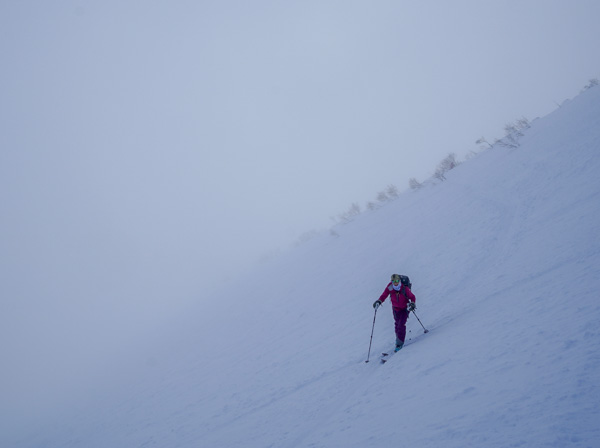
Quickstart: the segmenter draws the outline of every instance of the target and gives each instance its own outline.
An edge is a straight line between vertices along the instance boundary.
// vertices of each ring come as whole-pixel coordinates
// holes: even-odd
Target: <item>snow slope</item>
[[[212,307],[200,306],[156,336],[151,349],[121,363],[78,407],[57,413],[45,422],[19,434],[7,432],[0,439],[1,446],[59,448],[208,447],[281,448],[304,447],[380,447],[403,446],[426,448],[503,447],[600,447],[600,147],[600,86],[586,91],[543,119],[535,120],[517,149],[493,148],[449,172],[447,181],[405,194],[379,210],[362,214],[353,222],[336,228],[337,236],[322,234],[248,274],[231,273],[231,282],[211,293]],[[432,331],[425,335],[413,315],[408,321],[410,344],[386,364],[365,363],[374,313],[371,306],[395,272],[411,275],[420,319]],[[390,305],[387,301],[377,313],[371,358],[393,346],[394,336]]]

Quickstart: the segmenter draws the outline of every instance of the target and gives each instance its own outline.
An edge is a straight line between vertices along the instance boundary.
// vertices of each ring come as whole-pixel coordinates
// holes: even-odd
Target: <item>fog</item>
[[[600,5],[597,1],[377,1],[320,1],[282,2],[262,1],[120,1],[0,2],[0,195],[1,201],[0,348],[3,361],[2,386],[6,391],[5,410],[34,397],[50,402],[75,383],[85,384],[117,351],[126,351],[171,315],[175,316],[193,301],[217,307],[227,300],[229,288],[236,287],[236,273],[291,246],[304,232],[329,229],[333,217],[355,202],[362,206],[391,183],[404,191],[411,176],[423,181],[432,175],[438,162],[451,151],[462,157],[477,148],[476,139],[502,137],[504,124],[522,116],[532,119],[550,112],[600,73],[598,54]],[[36,372],[46,369],[44,385]]]

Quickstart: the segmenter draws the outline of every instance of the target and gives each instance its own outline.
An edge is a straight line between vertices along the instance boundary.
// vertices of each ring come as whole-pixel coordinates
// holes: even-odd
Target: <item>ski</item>
[[[380,362],[383,364],[388,361],[391,356],[392,355],[398,351],[394,350],[393,351],[381,353]]]
[[[403,349],[408,345],[410,345],[418,340],[421,335],[418,335],[414,337],[411,336],[409,330],[409,337],[406,339],[402,349],[396,350],[395,349],[389,352],[382,352],[380,358],[380,360],[381,364],[385,364],[390,358],[393,354]],[[423,334],[425,334],[429,332],[429,330],[423,332]]]

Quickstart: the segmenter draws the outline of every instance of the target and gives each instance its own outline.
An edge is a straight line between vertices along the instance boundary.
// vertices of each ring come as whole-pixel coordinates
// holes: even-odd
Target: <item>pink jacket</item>
[[[407,286],[402,285],[401,290],[397,291],[394,290],[391,281],[379,298],[382,303],[386,300],[388,296],[391,296],[392,307],[396,309],[406,309],[409,301],[414,302],[416,301],[416,297]]]

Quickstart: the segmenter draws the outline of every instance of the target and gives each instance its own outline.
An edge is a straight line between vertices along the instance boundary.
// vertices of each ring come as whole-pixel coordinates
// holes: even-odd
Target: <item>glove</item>
[[[380,300],[376,300],[373,304],[373,308],[376,309],[380,306],[382,302]]]
[[[410,313],[410,311],[414,311],[416,308],[416,306],[414,302],[408,302],[407,307],[407,309]]]

